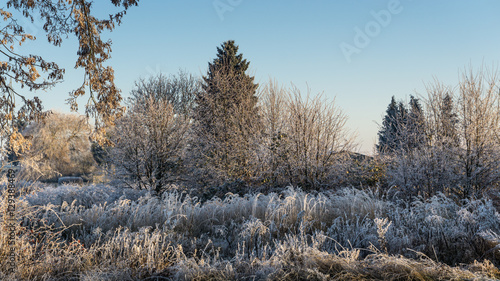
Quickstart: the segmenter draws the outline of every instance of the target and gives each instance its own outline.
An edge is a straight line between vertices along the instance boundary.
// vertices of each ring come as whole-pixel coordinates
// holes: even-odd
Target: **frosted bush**
[[[392,222],[392,226],[387,232],[386,236],[389,252],[396,254],[402,254],[412,257],[416,256],[407,248],[422,252],[429,256],[451,264],[462,262],[471,262],[478,258],[487,246],[482,241],[481,233],[488,230],[493,231],[498,231],[500,224],[500,216],[492,205],[491,200],[469,200],[461,206],[441,193],[426,200],[420,199],[415,200],[409,209],[404,206],[396,206],[388,212],[388,219]]]
[[[76,200],[76,205],[88,208],[92,206],[106,203],[109,204],[117,200],[122,196],[131,200],[136,200],[140,197],[145,195],[146,191],[139,191],[131,189],[124,189],[100,184],[95,185],[82,186],[74,185],[64,185],[53,187],[47,185],[42,189],[35,193],[26,195],[24,198],[32,205],[39,205],[41,206],[49,204],[60,205],[64,202],[71,204]]]
[[[326,235],[332,239],[326,242],[326,250],[331,253],[338,253],[345,249],[368,249],[368,246],[377,244],[377,239],[376,228],[373,220],[366,217],[358,217],[360,216],[348,219],[341,217],[336,218],[326,232]]]

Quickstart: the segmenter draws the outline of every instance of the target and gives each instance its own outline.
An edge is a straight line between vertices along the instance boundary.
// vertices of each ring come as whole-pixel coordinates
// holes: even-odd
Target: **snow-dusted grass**
[[[20,225],[17,235],[16,251],[19,259],[16,274],[7,276],[7,266],[4,259],[0,259],[0,280],[92,280],[139,280],[154,276],[162,276],[177,280],[266,280],[299,280],[356,279],[403,280],[500,278],[500,272],[497,267],[500,262],[500,214],[489,199],[471,200],[460,205],[442,195],[405,204],[381,199],[371,191],[351,188],[314,194],[290,187],[277,194],[248,194],[242,197],[230,194],[223,199],[217,198],[201,203],[195,198],[176,192],[165,193],[161,198],[140,191],[121,189],[105,185],[80,186],[39,187],[36,192],[21,195],[17,202]],[[0,236],[0,255],[8,254],[7,235],[3,227]],[[6,207],[5,195],[0,206],[2,217]]]

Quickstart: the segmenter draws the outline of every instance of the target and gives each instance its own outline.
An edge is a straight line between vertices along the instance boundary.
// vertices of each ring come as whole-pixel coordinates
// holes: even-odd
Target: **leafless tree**
[[[263,144],[265,147],[269,180],[278,183],[287,183],[298,184],[305,188],[317,188],[322,185],[337,183],[343,179],[348,171],[344,165],[354,149],[354,136],[348,132],[345,126],[347,118],[333,102],[327,102],[321,94],[311,97],[309,93],[304,97],[298,88],[284,89],[279,87],[275,82],[271,82],[264,90],[262,94],[262,108],[265,132]]]
[[[144,99],[144,103],[137,103],[132,105],[124,116],[117,121],[116,127],[112,130],[111,139],[115,145],[110,151],[110,158],[116,169],[117,178],[123,177],[130,182],[137,182],[140,188],[152,189],[160,194],[167,184],[173,181],[179,180],[178,173],[182,166],[183,155],[190,125],[190,118],[186,115],[176,113],[171,102],[164,98],[158,99],[151,95]]]
[[[166,75],[161,73],[156,76],[151,77],[147,79],[140,79],[135,83],[135,87],[131,92],[130,104],[145,104],[150,97],[152,97],[156,100],[166,99],[173,106],[174,110],[177,114],[191,115],[195,102],[195,98],[201,91],[201,83],[199,79],[193,76],[193,75],[181,70],[175,75]]]
[[[462,74],[458,89],[458,114],[460,122],[458,131],[461,142],[461,148],[462,152],[459,158],[459,164],[460,174],[463,178],[462,183],[455,191],[465,197],[475,194],[492,185],[498,185],[500,178],[500,150],[498,134],[500,127],[500,112],[499,81],[498,73],[482,69],[475,72],[471,69]]]

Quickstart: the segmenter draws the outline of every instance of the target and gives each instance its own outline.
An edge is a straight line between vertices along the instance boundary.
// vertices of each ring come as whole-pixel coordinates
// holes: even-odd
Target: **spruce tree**
[[[379,140],[377,146],[378,152],[383,154],[388,153],[392,153],[402,149],[406,151],[412,150],[423,146],[426,142],[424,113],[419,101],[419,100],[411,95],[408,109],[403,102],[397,102],[393,96],[386,112],[381,128],[378,133]]]
[[[441,131],[439,135],[441,143],[442,145],[457,147],[460,143],[457,131],[457,127],[459,122],[458,117],[455,111],[453,99],[448,92],[443,99],[440,106],[441,124]]]
[[[252,175],[251,162],[252,154],[255,137],[259,131],[260,124],[258,114],[256,90],[258,85],[254,83],[254,78],[246,74],[250,63],[238,52],[238,46],[231,40],[223,43],[217,50],[217,57],[208,66],[208,73],[203,78],[203,92],[196,97],[196,106],[194,117],[196,121],[196,131],[199,153],[204,161],[203,166],[218,174],[219,178],[223,180],[232,180],[240,178],[247,178]]]
[[[407,124],[406,131],[407,129],[406,138],[406,148],[410,150],[423,147],[426,142],[425,131],[425,121],[424,114],[422,108],[418,99],[413,96],[410,96],[409,109]]]
[[[399,112],[400,108],[399,108],[394,96],[393,96],[389,105],[386,111],[386,115],[384,117],[381,130],[379,130],[378,135],[379,140],[378,141],[377,148],[378,152],[383,154],[392,152],[396,150],[397,144],[398,126]]]

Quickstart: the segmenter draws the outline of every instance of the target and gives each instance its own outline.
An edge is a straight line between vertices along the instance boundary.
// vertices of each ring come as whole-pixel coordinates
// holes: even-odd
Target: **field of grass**
[[[226,195],[223,199],[216,198],[203,202],[182,192],[166,192],[161,198],[150,195],[148,192],[103,185],[49,187],[39,183],[16,185],[21,194],[16,200],[16,216],[18,224],[15,234],[15,267],[9,264],[9,232],[5,218],[8,206],[5,183],[2,188],[0,247],[0,280],[333,280],[494,280],[500,278],[500,215],[498,206],[489,198],[456,202],[442,195],[427,200],[417,199],[412,202],[389,199],[380,191],[349,188],[332,191],[309,193],[293,187],[288,187],[279,192],[267,194]]]

